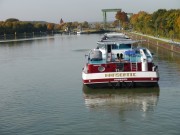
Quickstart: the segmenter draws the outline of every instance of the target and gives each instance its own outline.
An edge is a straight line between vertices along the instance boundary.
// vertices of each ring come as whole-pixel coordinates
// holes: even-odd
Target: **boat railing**
[[[141,55],[139,54],[135,54],[137,55],[125,55],[125,56],[124,60],[128,61],[132,63],[136,63],[141,62]]]
[[[91,64],[106,64],[107,63],[105,59],[99,60],[90,60],[89,58],[88,63]]]

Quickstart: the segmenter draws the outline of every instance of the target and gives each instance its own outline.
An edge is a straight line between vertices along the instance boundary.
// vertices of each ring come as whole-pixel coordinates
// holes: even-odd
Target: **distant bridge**
[[[107,18],[107,12],[117,12],[122,10],[120,9],[102,9],[103,15],[104,27],[106,30]]]

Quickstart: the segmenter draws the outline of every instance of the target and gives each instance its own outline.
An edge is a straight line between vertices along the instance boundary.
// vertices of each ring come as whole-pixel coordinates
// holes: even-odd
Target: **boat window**
[[[120,44],[119,47],[119,49],[130,49],[131,48],[131,44]]]
[[[137,53],[135,54],[140,54],[140,51],[138,50],[134,51]]]
[[[99,48],[104,49],[105,47],[105,46],[100,44],[96,47]]]
[[[107,45],[107,52],[110,53],[111,53],[112,47],[111,46],[113,45]]]
[[[143,49],[144,52],[146,56],[149,56],[149,54],[146,49]]]
[[[112,45],[112,49],[118,49],[118,45],[114,44]]]

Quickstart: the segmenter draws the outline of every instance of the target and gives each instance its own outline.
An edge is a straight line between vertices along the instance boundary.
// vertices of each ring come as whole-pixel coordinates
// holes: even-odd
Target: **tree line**
[[[136,14],[133,14],[130,19],[130,26],[134,29],[132,30],[137,31],[146,34],[150,34],[158,37],[160,36],[175,39],[173,38],[180,39],[180,9],[174,9],[168,10],[164,9],[160,9],[150,14],[144,11],[141,11]]]
[[[9,19],[5,20],[7,21],[0,21],[0,32],[1,36],[3,34],[7,34],[22,33],[26,32],[29,33],[34,32],[38,32],[42,31],[43,32],[47,31],[47,27],[46,23],[36,22],[31,22],[19,21],[18,19],[11,18]]]
[[[122,11],[118,11],[115,16],[115,22],[106,24],[108,28],[117,28],[120,24],[124,31],[125,30],[131,29],[135,31],[156,36],[160,36],[163,37],[180,39],[180,9],[174,9],[168,10],[164,9],[160,9],[150,14],[148,12],[142,11],[132,15],[131,17],[127,15],[128,14]],[[4,21],[0,21],[0,35],[7,34],[21,33],[42,32],[61,32],[66,31],[68,32],[77,31],[81,29],[92,29],[99,30],[103,29],[103,23],[98,23],[90,24],[86,21],[82,22],[81,23],[76,21],[74,22],[64,22],[62,18],[61,18],[59,23],[58,24],[45,22],[34,22],[20,21],[14,18],[10,18]]]
[[[38,32],[50,32],[54,31],[55,32],[61,32],[65,30],[71,31],[78,28],[78,27],[83,28],[89,28],[89,23],[87,22],[86,21],[81,23],[77,22],[65,22],[61,19],[59,24],[45,22],[35,21],[34,22],[28,21],[21,21],[15,18],[10,18],[4,21],[0,21],[0,35],[9,34],[31,33],[34,32],[34,33]]]

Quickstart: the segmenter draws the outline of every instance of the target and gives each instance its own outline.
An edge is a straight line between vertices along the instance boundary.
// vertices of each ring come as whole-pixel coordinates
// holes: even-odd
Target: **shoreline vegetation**
[[[21,21],[15,18],[10,18],[4,21],[0,21],[0,42],[9,42],[21,40],[27,40],[38,39],[43,38],[48,36],[52,36],[55,34],[77,34],[78,31],[81,34],[93,34],[111,32],[113,31],[126,33],[144,36],[148,36],[157,41],[160,39],[168,39],[163,41],[167,43],[173,44],[177,43],[179,47],[180,37],[180,9],[174,9],[168,10],[164,9],[160,9],[150,14],[144,11],[141,11],[136,14],[132,14],[131,16],[127,16],[127,13],[122,11],[118,11],[115,16],[115,20],[112,22],[98,22],[90,23],[86,21],[82,22],[65,22],[61,17],[59,24],[51,23],[43,21]]]

